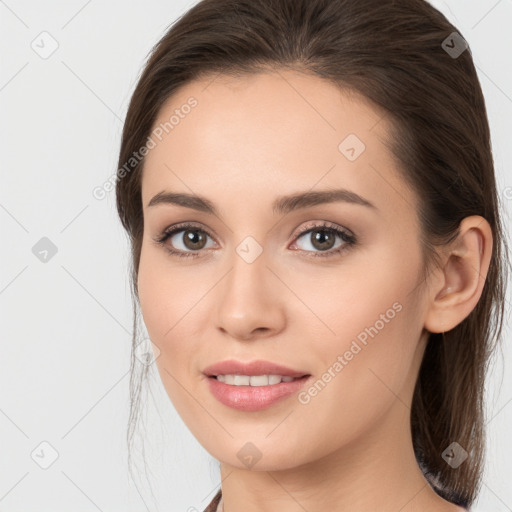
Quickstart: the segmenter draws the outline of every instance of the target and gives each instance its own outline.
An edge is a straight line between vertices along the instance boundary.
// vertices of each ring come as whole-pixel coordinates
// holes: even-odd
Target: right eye
[[[186,223],[166,228],[155,240],[155,242],[164,246],[171,255],[179,257],[198,257],[200,251],[205,248],[205,242],[208,238],[212,238],[205,230],[193,224]],[[166,243],[170,240],[171,244]]]

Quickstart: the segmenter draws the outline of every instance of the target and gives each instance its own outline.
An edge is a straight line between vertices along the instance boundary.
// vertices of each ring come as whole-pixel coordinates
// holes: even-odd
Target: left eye
[[[297,236],[297,241],[305,236],[306,247],[298,247],[303,251],[316,253],[311,256],[328,256],[339,253],[355,243],[356,239],[351,233],[329,225],[325,224],[310,227],[303,231]],[[336,238],[341,240],[339,244],[335,246]]]

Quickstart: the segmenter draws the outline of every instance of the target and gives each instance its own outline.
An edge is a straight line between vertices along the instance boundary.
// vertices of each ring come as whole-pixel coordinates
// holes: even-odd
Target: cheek
[[[189,291],[188,295],[183,292],[194,288],[190,282],[188,288],[178,272],[172,272],[162,264],[162,257],[154,254],[151,250],[145,252],[143,248],[141,256],[138,279],[138,286],[140,307],[146,329],[151,340],[158,348],[160,353],[155,362],[163,385],[171,401],[180,414],[185,416],[190,407],[188,394],[183,392],[183,386],[188,389],[190,387],[187,382],[191,377],[191,366],[198,348],[194,346],[195,338],[190,331],[191,325],[188,314],[197,298]]]
[[[323,362],[321,369],[310,386],[298,397],[303,409],[296,415],[307,422],[314,418],[313,428],[318,439],[323,439],[317,451],[328,454],[333,447],[347,445],[363,433],[371,431],[396,404],[400,414],[409,414],[408,401],[410,389],[414,384],[416,347],[421,330],[413,319],[417,312],[403,297],[392,304],[385,300],[368,304],[371,312],[359,313],[359,319],[351,323],[350,330],[353,334],[342,335],[332,344],[319,344]],[[388,321],[381,320],[380,313]],[[397,400],[404,403],[403,407]]]
[[[187,316],[199,299],[194,291],[194,284],[185,278],[188,273],[174,271],[166,265],[165,257],[157,251],[151,248],[145,249],[143,245],[140,261],[138,279],[138,288],[141,311],[150,339],[160,348],[162,356],[157,361],[158,365],[165,361],[173,361],[184,356],[192,338],[188,338],[185,343],[177,343],[176,340],[190,334],[183,330],[191,326],[187,320]]]
[[[140,305],[142,314],[146,328],[151,339],[155,343],[162,338],[171,325],[171,319],[169,314],[172,310],[173,294],[166,279],[166,276],[161,273],[156,265],[154,265],[153,259],[149,253],[143,249],[141,255],[138,276],[138,292]]]
[[[387,297],[377,297],[365,302],[365,308],[351,308],[351,314],[347,316],[345,321],[336,325],[337,337],[329,342],[323,340],[318,343],[316,352],[321,358],[325,372],[335,373],[341,377],[336,379],[342,388],[343,395],[350,389],[350,395],[359,399],[383,386],[398,392],[402,387],[410,369],[413,360],[421,330],[417,309],[406,297],[398,293]],[[326,379],[330,378],[324,373]]]
[[[398,334],[407,328],[408,320],[413,324],[418,321],[413,291],[417,285],[420,268],[420,259],[411,254],[407,262],[402,261],[394,252],[382,252],[376,257],[368,255],[353,258],[349,263],[340,265],[339,269],[333,269],[322,277],[310,278],[299,280],[290,273],[289,280],[295,280],[295,288],[299,289],[302,298],[316,318],[309,314],[310,325],[317,325],[316,333],[310,330],[310,338],[317,340],[311,350],[319,354],[325,353],[331,356],[333,349],[339,351],[349,350],[352,341],[357,339],[362,346],[371,339],[387,339],[388,348],[401,342],[402,338]]]
[[[142,316],[150,339],[161,350],[156,362],[162,381],[170,397],[177,409],[181,409],[180,403],[190,400],[189,394],[183,392],[182,384],[190,389],[190,383],[197,384],[199,375],[198,358],[207,348],[204,344],[206,330],[212,328],[208,321],[211,317],[212,298],[215,292],[214,288],[219,278],[215,270],[205,266],[200,270],[193,264],[181,264],[170,260],[164,250],[160,250],[143,245],[139,266],[138,281],[139,299]]]
[[[377,263],[370,264],[346,274],[344,283],[332,288],[330,293],[324,296],[322,314],[334,334],[316,338],[312,355],[322,362],[316,366],[319,370],[311,387],[306,389],[299,398],[304,407],[303,418],[314,417],[317,425],[340,425],[331,429],[332,435],[342,444],[375,424],[397,399],[397,394],[406,403],[416,370],[415,365],[418,342],[422,331],[421,306],[414,292],[420,269],[420,255],[408,255],[409,261],[402,263],[391,253]],[[338,423],[333,417],[333,410],[343,420]],[[325,440],[325,450],[329,449],[329,441]]]

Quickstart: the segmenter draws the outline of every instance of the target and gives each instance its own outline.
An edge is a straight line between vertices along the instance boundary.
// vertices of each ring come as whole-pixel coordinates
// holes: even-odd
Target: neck
[[[360,435],[349,444],[323,458],[298,467],[271,470],[242,469],[221,463],[223,506],[225,511],[264,512],[303,512],[307,510],[335,509],[340,512],[366,512],[371,509],[383,512],[425,512],[435,510],[439,512],[453,512],[463,510],[439,497],[427,482],[415,459],[409,424],[409,408],[397,399],[387,417],[378,419],[370,431]],[[401,431],[397,433],[397,424]]]

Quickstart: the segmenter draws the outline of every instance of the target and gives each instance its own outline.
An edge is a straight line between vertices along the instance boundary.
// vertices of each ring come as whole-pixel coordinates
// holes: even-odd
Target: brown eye
[[[181,225],[166,229],[160,237],[154,240],[159,244],[164,245],[168,252],[174,255],[182,257],[195,257],[200,255],[203,249],[207,248],[208,238],[212,238],[206,231],[194,225]]]
[[[342,229],[334,225],[325,224],[309,226],[297,235],[297,240],[303,239],[306,243],[302,247],[297,243],[300,249],[314,257],[326,257],[338,254],[356,244],[356,238],[352,233],[347,230]],[[335,241],[339,239],[339,244]]]
[[[183,243],[188,249],[193,250],[199,250],[204,248],[206,242],[206,238],[205,233],[198,229],[189,229],[187,230],[182,230],[183,234],[181,236]]]
[[[336,236],[334,233],[324,229],[320,229],[318,230],[314,230],[310,232],[312,236],[310,238],[312,242],[313,247],[317,248],[317,249],[322,251],[331,249],[335,245]]]

